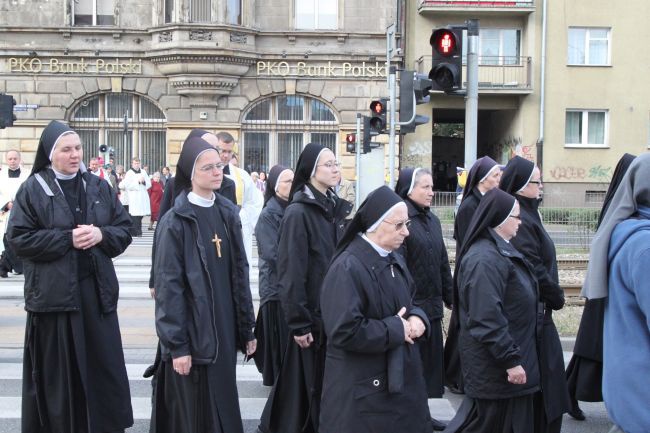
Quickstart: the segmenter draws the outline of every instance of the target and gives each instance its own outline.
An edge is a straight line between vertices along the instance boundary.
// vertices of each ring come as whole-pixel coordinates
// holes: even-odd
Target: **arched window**
[[[151,101],[141,96],[129,93],[107,93],[90,97],[80,102],[71,116],[70,126],[80,135],[84,152],[84,160],[86,164],[93,156],[99,156],[99,146],[104,144],[113,149],[114,153],[115,164],[124,165],[127,170],[130,166],[131,158],[137,156],[141,159],[143,165],[148,165],[151,174],[166,165],[166,119],[164,113]]]
[[[305,145],[311,142],[321,144],[328,147],[336,154],[336,146],[338,134],[338,123],[335,115],[329,107],[319,100],[295,95],[286,95],[261,100],[255,103],[245,112],[242,123],[242,132],[240,166],[248,171],[263,171],[267,173],[273,165],[280,164],[294,169],[299,155]]]

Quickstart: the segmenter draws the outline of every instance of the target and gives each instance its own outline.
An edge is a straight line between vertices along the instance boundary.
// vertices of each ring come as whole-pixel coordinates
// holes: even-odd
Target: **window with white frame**
[[[329,148],[336,154],[338,131],[337,119],[331,109],[324,103],[316,99],[295,95],[284,95],[265,99],[256,103],[245,112],[242,123],[242,136],[241,149],[243,166],[247,171],[268,172],[271,167],[278,164],[288,167],[294,168],[301,152],[305,145],[311,142],[320,144]]]
[[[571,27],[568,30],[568,65],[575,65],[605,66],[610,65],[610,37],[611,33],[609,28],[593,28]]]
[[[114,25],[114,11],[113,0],[72,0],[72,5],[74,21],[74,25],[79,26],[110,26]]]
[[[334,30],[338,28],[338,0],[294,0],[295,12],[295,28],[309,30],[317,29]]]
[[[485,28],[481,30],[479,37],[479,65],[518,65],[520,62],[521,48],[521,30],[517,29],[507,29]],[[468,43],[467,38],[467,32],[463,30],[463,40],[462,49],[463,63],[466,64]]]
[[[608,110],[566,110],[565,133],[565,146],[603,147],[607,147],[608,121]]]

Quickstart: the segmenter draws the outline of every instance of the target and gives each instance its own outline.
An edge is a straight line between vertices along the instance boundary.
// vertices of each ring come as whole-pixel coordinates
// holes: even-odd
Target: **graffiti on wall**
[[[583,180],[603,182],[607,182],[610,180],[612,173],[612,167],[605,167],[599,164],[587,168],[571,166],[557,166],[549,170],[552,180],[563,181],[578,181]]]

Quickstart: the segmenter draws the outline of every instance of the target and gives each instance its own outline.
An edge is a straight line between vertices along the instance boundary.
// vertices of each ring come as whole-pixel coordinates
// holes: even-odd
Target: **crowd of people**
[[[402,168],[394,190],[381,185],[354,210],[354,193],[331,149],[312,142],[304,147],[295,167],[273,166],[267,174],[246,172],[233,164],[234,138],[228,133],[193,129],[182,146],[175,177],[166,167],[150,176],[136,157],[127,173],[120,167],[103,167],[94,157],[85,168],[79,135],[65,125],[54,120],[43,130],[31,174],[21,172],[19,152],[7,151],[8,175],[2,190],[3,213],[11,212],[4,238],[10,269],[25,273],[26,340],[23,367],[22,432],[62,431],[117,432],[132,426],[133,416],[117,315],[119,285],[112,262],[141,233],[142,217],[149,214],[155,226],[149,289],[155,301],[155,324],[159,342],[155,361],[145,374],[153,377],[151,432],[243,432],[236,380],[237,352],[254,361],[270,391],[258,428],[261,433],[446,432],[560,433],[565,412],[584,420],[577,400],[604,401],[617,432],[641,433],[650,427],[647,409],[650,343],[647,319],[650,309],[645,271],[650,262],[650,155],[626,156],[617,169],[602,211],[583,292],[588,301],[568,373],[552,313],[565,305],[559,281],[555,247],[538,212],[542,188],[541,171],[533,162],[515,155],[504,167],[485,155],[469,169],[454,226],[456,249],[453,275],[439,219],[431,210],[435,177],[427,168]],[[426,399],[443,397],[445,387],[466,396],[450,424],[431,417]],[[249,279],[253,234],[258,242],[260,307],[255,317]],[[452,311],[447,340],[443,338],[442,319],[445,307]]]

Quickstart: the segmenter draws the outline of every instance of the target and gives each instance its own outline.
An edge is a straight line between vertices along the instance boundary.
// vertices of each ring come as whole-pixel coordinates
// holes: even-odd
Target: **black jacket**
[[[330,204],[324,196],[317,198],[307,186],[305,190],[295,193],[292,201],[286,209],[281,225],[278,252],[277,270],[279,277],[281,303],[288,326],[294,335],[304,335],[313,331],[318,332],[321,328],[321,324],[319,304],[320,300],[320,287],[339,239],[343,234],[345,224],[344,219],[351,212],[352,204],[333,195],[334,203]]]
[[[171,177],[165,185],[163,197],[161,201],[159,210],[158,221],[161,221],[163,216],[174,206],[174,199],[175,177]],[[226,198],[236,205],[235,182],[224,176],[220,189],[215,191],[217,194]],[[155,258],[157,233],[158,231],[157,226],[154,235],[151,258],[153,263]],[[154,288],[154,267],[152,266],[150,273],[149,286],[150,288]]]
[[[560,310],[564,304],[564,293],[559,284],[555,245],[545,229],[538,211],[538,200],[521,196],[517,196],[520,206],[520,215],[522,223],[519,227],[517,235],[511,242],[524,256],[531,265],[537,279],[541,299],[545,306],[544,319],[539,350],[541,381],[545,408],[548,420],[554,420],[570,409],[568,388],[564,373],[564,362],[563,351],[558,332],[552,318],[552,310]]]
[[[269,301],[275,301],[279,300],[279,287],[277,269],[278,246],[280,226],[285,209],[279,202],[276,197],[270,198],[260,215],[255,228],[255,234],[258,249],[259,285],[260,303],[262,305]]]
[[[395,253],[392,265],[389,258],[382,258],[367,241],[357,236],[332,263],[323,282],[321,300],[323,322],[327,338],[327,353],[321,405],[320,433],[374,432],[379,433],[409,432],[418,433],[430,432],[430,417],[418,346],[405,343],[403,326],[396,314],[403,306],[408,310],[405,316],[415,315],[421,318],[429,331],[429,322],[424,312],[412,304],[413,281],[402,257]]]
[[[187,193],[183,192],[177,198],[174,206],[159,223],[157,239],[158,248],[154,263],[156,295],[156,328],[161,344],[161,351],[163,358],[191,355],[193,363],[200,364],[214,363],[218,353],[218,340],[213,318],[214,314],[213,292],[204,252],[198,237],[199,230],[197,218],[187,198]],[[249,282],[249,268],[243,244],[238,208],[225,198],[216,194],[215,199],[228,232],[231,251],[231,288],[236,320],[236,335],[240,350],[245,352],[246,342],[253,340],[254,314]]]
[[[429,209],[422,209],[407,199],[408,215],[411,222],[409,229],[409,234],[399,251],[404,257],[409,270],[415,282],[416,291],[414,303],[426,312],[430,320],[443,318],[443,301],[450,306],[453,302],[452,288],[453,282],[447,252],[444,242],[440,221]]]
[[[78,257],[72,243],[72,230],[75,226],[74,217],[51,169],[45,169],[31,176],[23,183],[17,193],[7,231],[8,239],[16,254],[24,260],[25,288],[25,310],[32,312],[49,312],[76,311],[80,309],[80,299],[77,266]],[[132,240],[129,230],[131,219],[117,199],[115,192],[107,182],[87,172],[82,175],[86,196],[86,222],[101,228],[103,239],[98,245],[90,249],[97,282],[101,312],[108,313],[116,310],[119,294],[119,286],[112,260],[126,249]]]
[[[459,311],[460,333],[459,348],[466,393],[470,398],[499,399],[517,397],[533,393],[540,389],[540,382],[537,346],[538,330],[542,321],[535,278],[521,254],[490,229],[490,235],[476,241],[462,259],[459,272]],[[527,382],[523,386],[508,383],[506,370],[520,364],[526,372]]]

